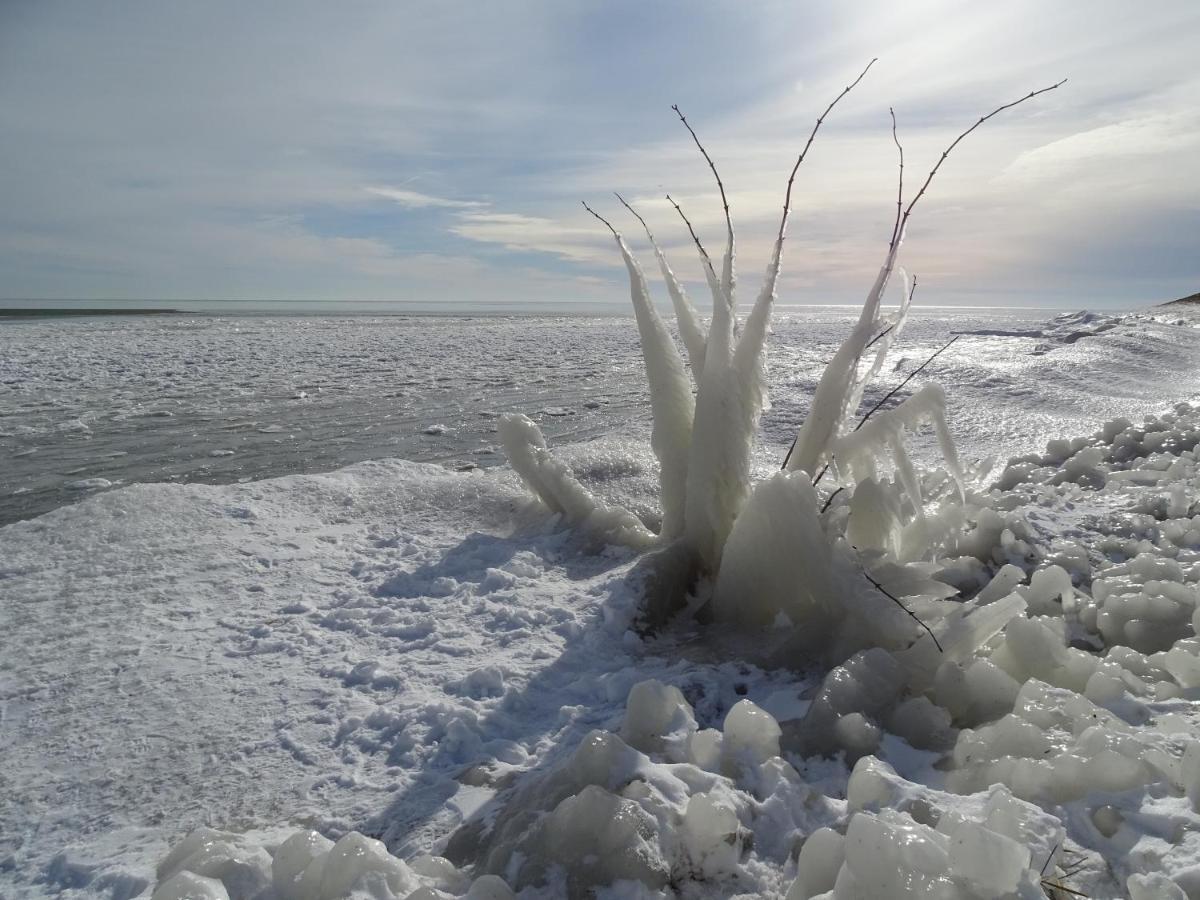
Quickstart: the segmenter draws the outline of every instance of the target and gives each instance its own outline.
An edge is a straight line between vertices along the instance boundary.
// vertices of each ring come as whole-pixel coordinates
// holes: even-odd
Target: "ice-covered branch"
[[[677,105],[672,105],[672,108],[689,132],[712,172],[717,183],[722,202],[727,229],[727,241],[720,282],[721,291],[729,308],[731,326],[733,313],[736,307],[735,296],[735,238],[729,205],[723,183],[715,164],[690,124]],[[714,310],[714,327],[716,327],[716,314]]]
[[[499,436],[510,464],[527,487],[552,511],[562,515],[569,524],[585,528],[603,540],[640,549],[651,546],[657,538],[633,514],[620,507],[611,507],[598,500],[574,477],[569,468],[551,457],[540,429],[524,415],[510,414],[501,417],[498,424]]]
[[[653,419],[651,445],[660,463],[661,500],[663,512],[662,537],[669,540],[683,533],[689,448],[691,444],[694,406],[690,383],[677,347],[651,300],[643,272],[621,235],[605,220],[584,203],[586,209],[610,227],[628,272],[632,302],[638,329],[649,391]]]
[[[899,159],[899,170],[896,209],[893,231],[889,243],[889,247],[894,246],[899,236],[900,232],[902,213],[903,195],[904,154],[903,147],[898,138],[896,118],[893,107],[888,107],[892,123],[892,136],[898,151]]]
[[[681,336],[690,361],[694,379],[698,381],[704,365],[705,350],[707,341],[707,330],[671,267],[644,218],[618,193],[614,192],[617,198],[642,224],[658,261],[660,270],[672,301]]]
[[[896,464],[896,471],[917,517],[922,514],[923,504],[919,482],[912,467],[904,444],[903,433],[906,429],[912,431],[925,421],[933,425],[948,470],[958,486],[961,495],[963,480],[956,449],[945,420],[945,395],[940,385],[930,384],[913,394],[899,405],[870,419],[865,418],[857,429],[833,443],[832,454],[839,466],[843,466],[854,480],[861,481],[876,474],[875,462],[886,450],[890,452]]]
[[[884,262],[864,304],[860,318],[851,334],[838,350],[819,381],[810,411],[785,462],[785,469],[814,473],[841,429],[845,418],[849,413],[848,402],[853,392],[858,361],[869,342],[881,299],[896,263],[897,255],[904,238],[908,222],[917,203],[925,193],[944,161],[958,144],[983,123],[1001,112],[1065,84],[1065,80],[1033,92],[1017,100],[1001,106],[981,118],[957,137],[941,155],[914,198],[909,203],[895,224]],[[902,156],[903,151],[895,132],[895,121],[893,113],[893,137]]]

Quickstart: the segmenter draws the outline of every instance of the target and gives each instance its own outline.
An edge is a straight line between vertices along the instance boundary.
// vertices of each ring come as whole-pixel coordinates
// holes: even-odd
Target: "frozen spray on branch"
[[[651,445],[660,465],[661,529],[650,537],[632,514],[599,504],[563,465],[552,462],[538,427],[524,416],[507,416],[500,429],[507,454],[528,487],[552,510],[608,539],[640,547],[675,544],[692,560],[694,579],[707,575],[714,582],[713,610],[718,617],[760,622],[770,609],[800,619],[831,608],[838,560],[850,554],[845,536],[821,520],[824,510],[814,486],[831,464],[849,492],[869,478],[873,486],[857,505],[857,518],[890,517],[906,540],[892,540],[893,556],[914,559],[947,537],[946,528],[926,526],[926,500],[904,445],[904,433],[926,423],[934,426],[957,496],[944,504],[963,501],[963,475],[944,417],[944,394],[931,385],[853,429],[848,423],[902,331],[913,293],[910,287],[890,320],[880,310],[912,213],[947,157],[968,134],[997,114],[1062,84],[1034,91],[979,118],[946,148],[913,198],[904,206],[904,156],[892,112],[892,134],[900,159],[895,221],[884,259],[852,331],[825,368],[782,474],[753,486],[750,461],[759,419],[765,405],[765,344],[775,300],[796,176],[825,120],[839,102],[864,79],[875,59],[819,115],[789,175],[779,227],[761,290],[738,328],[735,234],[726,189],[713,160],[679,107],[672,107],[715,177],[726,222],[726,245],[719,272],[678,204],[670,200],[690,230],[712,298],[712,318],[706,329],[644,218],[618,194],[618,200],[643,225],[670,295],[685,353],[680,351],[650,297],[644,273],[618,228],[584,202],[585,209],[611,231],[627,270],[653,414]],[[876,461],[890,458],[901,492],[878,487]],[[944,508],[939,511],[939,522],[959,521]],[[869,496],[879,497],[882,507],[867,509]],[[876,347],[868,365],[860,365],[872,345]],[[777,597],[765,605],[757,593]]]

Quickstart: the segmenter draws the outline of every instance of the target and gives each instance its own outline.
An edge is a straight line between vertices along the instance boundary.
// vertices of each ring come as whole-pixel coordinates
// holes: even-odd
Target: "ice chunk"
[[[946,900],[961,900],[964,892],[949,876],[950,847],[948,838],[894,810],[883,810],[877,815],[860,812],[851,817],[845,840],[845,863],[843,873],[849,875],[858,892],[847,896],[902,898]],[[840,875],[834,895],[841,894],[842,880]]]
[[[805,900],[832,890],[845,858],[843,835],[829,828],[819,828],[804,841],[797,862],[797,876],[784,900]]]
[[[562,801],[545,820],[536,843],[527,849],[538,856],[522,867],[518,887],[534,883],[550,865],[561,865],[566,871],[572,896],[583,896],[590,888],[626,879],[659,889],[667,883],[670,871],[657,844],[655,822],[637,803],[617,796],[593,784],[577,794]]]
[[[1194,809],[1200,811],[1200,743],[1194,742],[1188,742],[1183,755],[1180,770],[1180,774],[1185,793]]]
[[[982,896],[1002,896],[1015,891],[1030,862],[1030,850],[1019,842],[970,821],[957,821],[947,831],[950,841],[951,873],[970,881]]]
[[[983,605],[1000,599],[1009,595],[1025,578],[1025,573],[1017,566],[1010,564],[1005,564],[985,587],[979,591],[973,601],[975,605]]]
[[[404,896],[416,890],[420,885],[414,874],[405,863],[389,854],[382,843],[356,832],[350,832],[337,841],[325,858],[319,896],[331,898],[348,895],[362,879],[372,877],[382,879],[392,893]]]
[[[870,745],[871,733],[861,727],[864,717],[879,720],[893,707],[904,687],[903,671],[893,655],[877,647],[856,654],[828,674],[795,734],[797,747],[788,746],[804,755],[831,754],[841,749],[848,750],[852,759],[875,749]],[[860,715],[839,728],[839,721],[856,713]]]
[[[707,793],[696,793],[689,799],[681,826],[681,836],[694,873],[702,879],[711,879],[734,873],[741,853],[738,816],[730,806]]]
[[[704,729],[691,734],[687,743],[687,758],[689,762],[708,772],[719,772],[723,741],[723,734],[718,729]]]
[[[683,745],[691,733],[696,731],[696,724],[691,708],[677,687],[665,685],[655,679],[637,683],[630,691],[620,735],[629,745],[646,753],[662,752],[668,742],[679,750],[676,755],[679,759],[684,758]]]
[[[1187,895],[1181,887],[1164,874],[1160,873],[1138,873],[1130,876],[1126,883],[1129,894],[1130,900],[1187,900]]]
[[[735,704],[730,710],[724,722],[724,738],[722,744],[723,763],[726,770],[735,774],[740,764],[758,765],[779,754],[781,729],[773,717],[751,701],[744,699]]]
[[[302,900],[303,896],[299,883],[306,870],[314,861],[325,854],[334,846],[334,842],[313,831],[309,830],[298,832],[283,842],[275,852],[272,861],[272,880],[276,892],[282,900]]]
[[[872,756],[864,756],[858,760],[853,769],[847,785],[847,806],[850,811],[869,809],[880,809],[894,805],[897,801],[899,793],[897,784],[899,780],[894,769],[887,763]]]
[[[220,881],[232,896],[255,896],[271,884],[271,858],[263,848],[244,843],[240,836],[203,827],[193,831],[180,842],[158,866],[157,874],[161,883],[178,872],[186,871]]]
[[[222,882],[216,879],[197,875],[188,871],[180,871],[159,884],[151,896],[151,900],[230,900],[230,896]]]
[[[516,900],[516,896],[504,880],[497,875],[485,874],[474,880],[465,896],[465,900]]]
[[[886,718],[887,729],[902,738],[915,748],[932,750],[945,748],[953,744],[954,738],[950,713],[923,696],[917,696],[901,702]]]

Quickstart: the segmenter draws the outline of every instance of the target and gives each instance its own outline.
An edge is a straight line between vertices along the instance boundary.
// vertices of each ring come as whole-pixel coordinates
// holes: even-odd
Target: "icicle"
[[[772,312],[777,295],[777,284],[781,263],[783,240],[781,236],[776,241],[771,259],[766,272],[762,289],[746,321],[734,353],[734,366],[747,389],[754,391],[755,425],[759,413],[766,407],[764,387],[764,349]]]
[[[856,376],[858,361],[873,334],[882,295],[892,272],[901,242],[899,237],[891,248],[864,303],[858,323],[827,366],[817,386],[809,413],[800,430],[787,466],[788,470],[799,470],[814,474],[839,433]]]
[[[963,471],[958,456],[956,446],[945,419],[943,394],[943,403],[935,406],[930,410],[930,420],[934,428],[945,463],[956,485],[958,498],[960,503],[965,503],[965,488]]]
[[[681,337],[686,348],[694,379],[697,383],[704,366],[705,352],[708,337],[707,330],[664,255],[651,234],[650,239],[672,302]]]
[[[618,194],[618,199],[642,224],[656,257],[662,275],[670,296],[682,339],[691,365],[694,380],[698,382],[704,365],[705,347],[707,340],[707,330],[669,263],[648,225],[639,213]]]
[[[887,434],[887,443],[895,461],[897,475],[913,508],[915,516],[919,519],[924,517],[923,501],[920,483],[904,444],[902,429],[898,426],[889,430]]]
[[[501,417],[498,424],[499,435],[510,464],[521,479],[551,511],[562,515],[569,524],[585,527],[607,541],[641,549],[652,545],[657,538],[631,512],[619,507],[611,507],[598,500],[579,482],[565,465],[551,458],[543,435],[538,426],[524,415],[508,414]]]
[[[616,240],[630,276],[631,297],[639,332],[649,389],[653,420],[651,445],[660,463],[660,479],[663,513],[662,538],[670,540],[682,534],[684,527],[688,462],[692,435],[695,402],[679,351],[651,301],[643,272],[623,239],[618,234]]]
[[[877,342],[877,349],[871,365],[863,377],[857,380],[846,408],[847,415],[853,415],[859,409],[864,391],[874,380],[881,370],[891,348],[899,338],[906,322],[913,294],[910,288],[907,272],[901,267],[900,272],[903,283],[903,295],[894,320],[889,329]]]

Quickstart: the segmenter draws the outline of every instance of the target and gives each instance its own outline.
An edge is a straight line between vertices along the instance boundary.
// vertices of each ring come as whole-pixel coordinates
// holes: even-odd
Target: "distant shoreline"
[[[78,309],[56,308],[0,308],[0,318],[34,318],[76,316],[111,316],[179,314],[182,310],[165,308],[136,309],[126,308]]]

